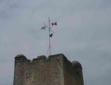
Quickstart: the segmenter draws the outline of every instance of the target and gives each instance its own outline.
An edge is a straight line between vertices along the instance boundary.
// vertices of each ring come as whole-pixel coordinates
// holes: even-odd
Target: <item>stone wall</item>
[[[52,55],[47,58],[44,56],[39,56],[31,61],[32,60],[28,60],[24,55],[17,55],[15,58],[15,63],[14,80],[14,85],[83,85],[83,84],[82,67],[79,62],[72,62],[72,63],[69,61],[67,59],[63,54],[59,54],[55,55]]]

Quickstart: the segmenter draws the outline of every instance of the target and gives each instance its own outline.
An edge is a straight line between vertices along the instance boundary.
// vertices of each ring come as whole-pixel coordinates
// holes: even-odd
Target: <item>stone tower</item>
[[[82,68],[81,64],[79,62],[75,61],[76,62],[71,62],[62,54],[55,54],[57,55],[52,55],[47,58],[44,56],[39,56],[31,61],[27,59],[24,55],[19,55],[15,57],[15,62],[14,79],[14,85],[84,85],[83,79]]]

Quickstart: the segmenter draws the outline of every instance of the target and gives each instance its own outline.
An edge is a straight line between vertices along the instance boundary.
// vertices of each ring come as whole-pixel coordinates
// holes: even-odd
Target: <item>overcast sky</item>
[[[43,24],[47,24],[48,18],[49,17],[50,17],[52,21],[57,21],[58,25],[53,28],[54,34],[54,35],[51,40],[52,44],[52,53],[54,54],[59,53],[63,53],[69,60],[74,61],[72,60],[77,60],[81,63],[83,67],[84,81],[85,85],[111,85],[111,0],[0,0],[0,85],[13,85],[14,63],[14,57],[18,54],[23,54],[28,57],[27,58],[31,59],[34,58],[39,55],[47,55],[48,41],[48,32],[40,29]]]

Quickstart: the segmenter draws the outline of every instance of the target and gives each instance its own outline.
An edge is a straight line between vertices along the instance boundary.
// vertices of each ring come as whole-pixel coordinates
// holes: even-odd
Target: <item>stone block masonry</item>
[[[83,79],[82,68],[81,64],[78,62],[77,61],[71,62],[62,54],[55,54],[57,55],[52,55],[47,58],[48,57],[43,56],[39,56],[31,61],[32,60],[28,60],[24,55],[18,55],[15,57],[15,61],[14,76],[14,83],[12,84],[17,85],[84,85]]]

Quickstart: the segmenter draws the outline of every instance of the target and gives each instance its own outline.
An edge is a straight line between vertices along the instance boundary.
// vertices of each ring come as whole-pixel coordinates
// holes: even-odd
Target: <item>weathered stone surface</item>
[[[71,62],[68,60],[67,59],[63,54],[59,54],[55,55],[52,55],[47,58],[44,56],[39,56],[31,61],[32,60],[28,60],[24,55],[19,55],[15,57],[15,63],[14,80],[14,85],[83,85],[83,80],[82,67],[80,63],[76,61],[72,62]]]

